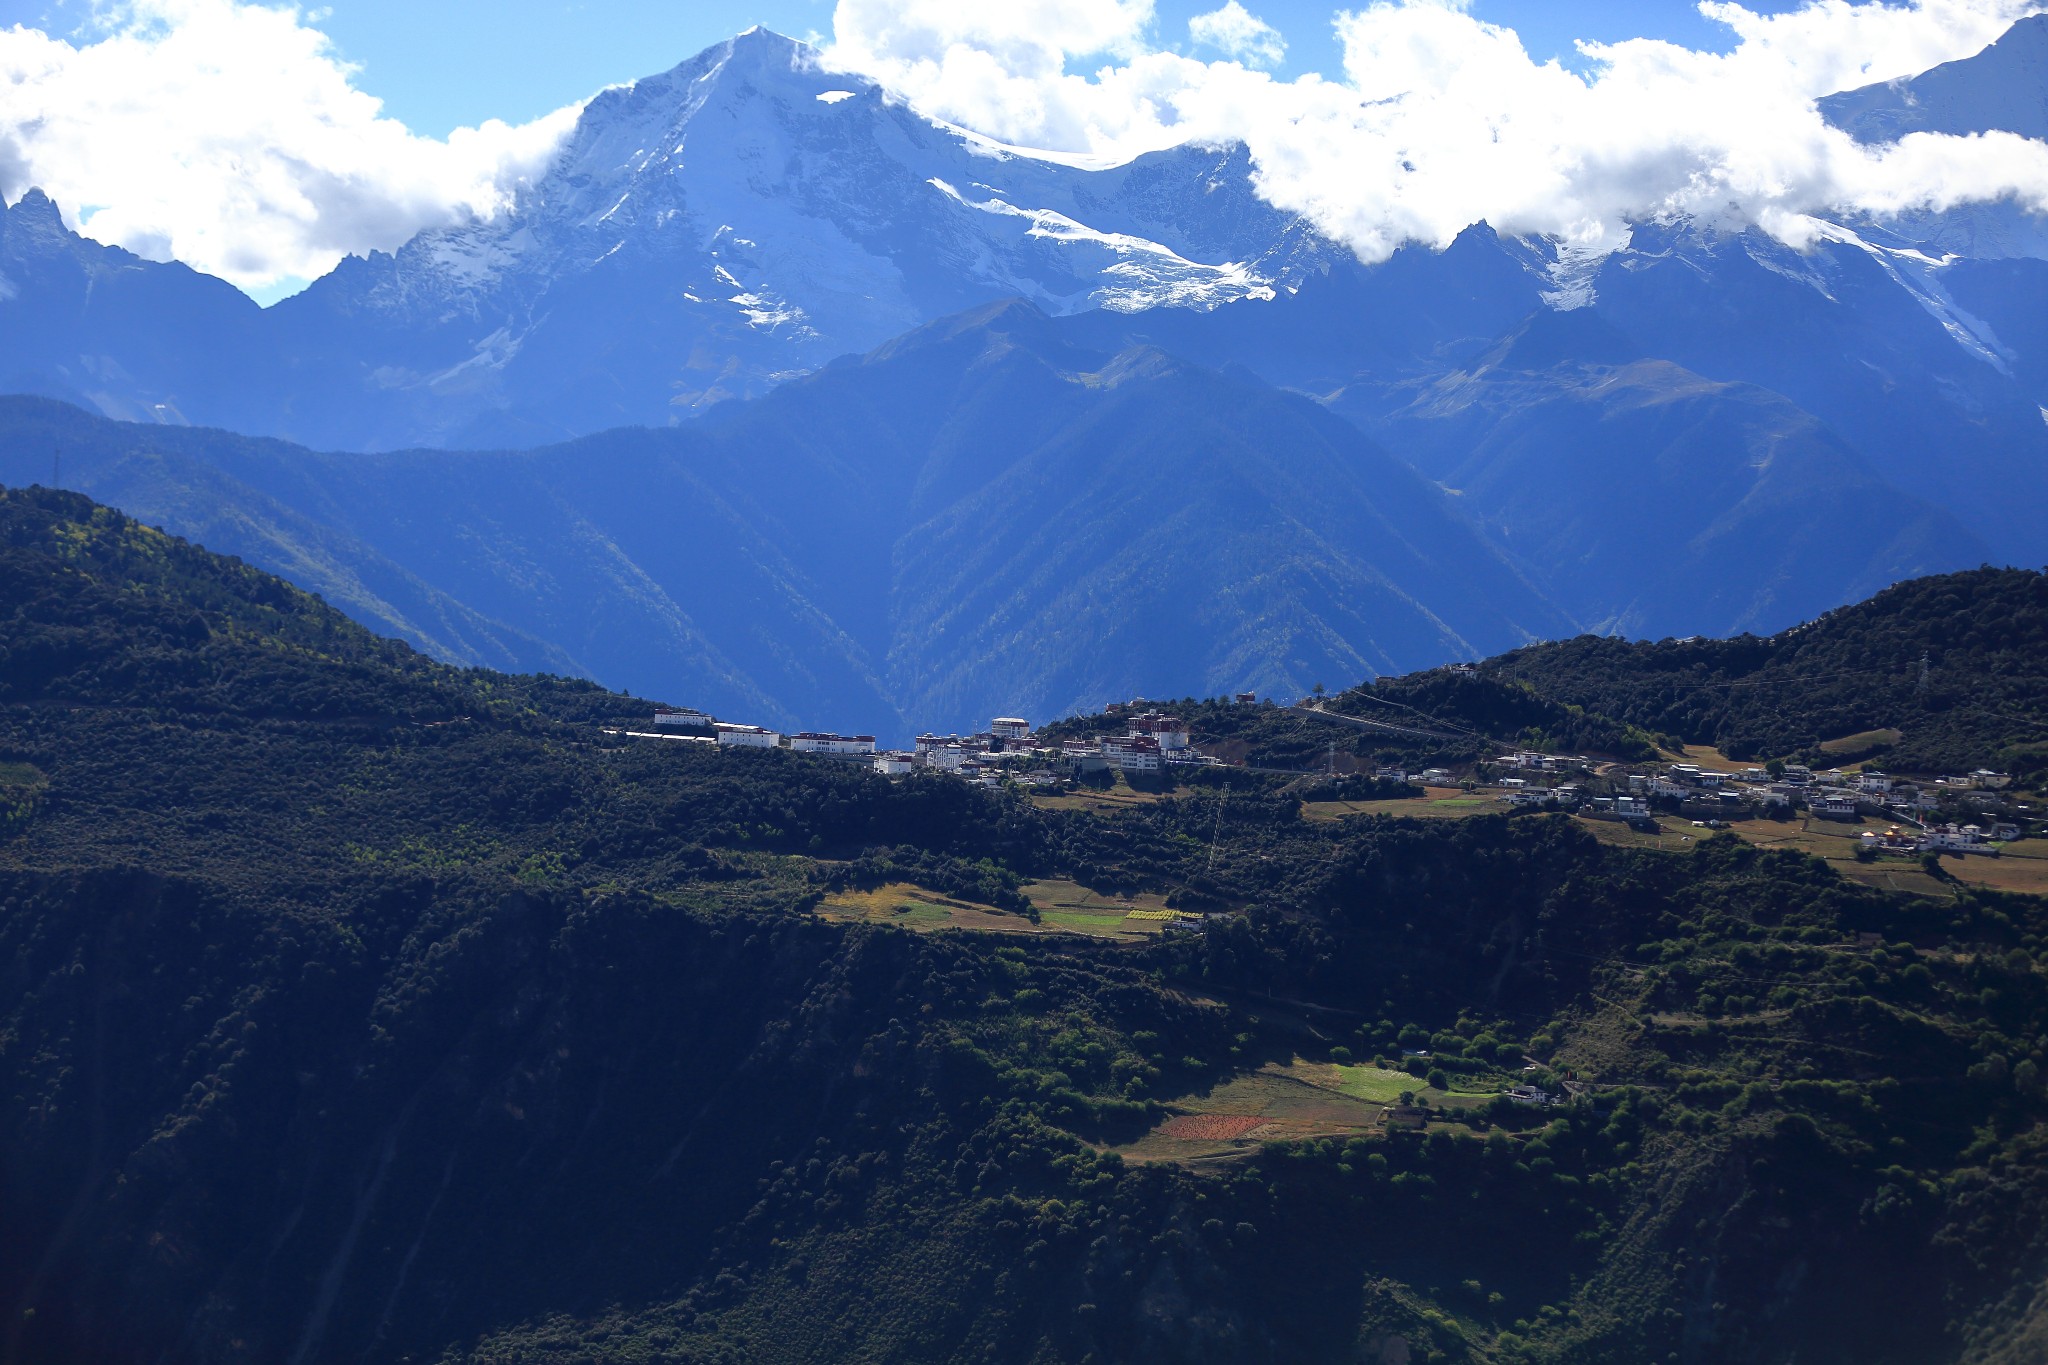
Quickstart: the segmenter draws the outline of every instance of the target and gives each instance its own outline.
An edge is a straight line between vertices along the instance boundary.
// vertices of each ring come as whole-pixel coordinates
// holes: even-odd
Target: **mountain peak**
[[[32,187],[25,191],[17,202],[4,212],[20,226],[31,226],[66,231],[59,208],[40,187]]]
[[[1864,142],[1883,144],[1917,131],[1963,135],[2001,130],[2036,139],[2048,137],[2048,13],[2021,18],[1994,43],[1971,57],[1941,65],[1913,77],[1870,85],[1826,97],[1818,106],[1828,121]]]

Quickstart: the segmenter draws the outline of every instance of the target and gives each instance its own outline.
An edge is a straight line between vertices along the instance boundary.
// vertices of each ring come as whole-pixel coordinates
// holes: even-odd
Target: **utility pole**
[[[1220,792],[1217,808],[1215,824],[1212,833],[1212,839],[1207,862],[1207,871],[1213,874],[1220,837],[1220,828],[1224,810],[1230,789],[1225,785]]]

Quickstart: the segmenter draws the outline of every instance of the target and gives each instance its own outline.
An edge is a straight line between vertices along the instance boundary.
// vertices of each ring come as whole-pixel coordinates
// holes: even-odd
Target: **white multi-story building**
[[[783,737],[777,732],[759,726],[719,722],[713,726],[720,746],[778,748]]]
[[[697,710],[686,708],[658,707],[653,716],[653,725],[657,728],[676,728],[709,729],[714,723],[713,718]]]
[[[1883,772],[1867,770],[1857,775],[1855,782],[1857,789],[1867,793],[1887,794],[1892,790],[1892,782],[1889,776]]]
[[[1156,739],[1148,735],[1105,738],[1101,743],[1101,753],[1110,765],[1126,772],[1155,772],[1161,769],[1163,762],[1162,748]]]
[[[871,735],[848,736],[825,732],[802,732],[792,737],[790,747],[796,751],[840,756],[871,755],[875,752],[875,737]]]
[[[941,771],[958,772],[968,760],[968,751],[957,743],[940,743],[922,751],[926,765]]]
[[[917,755],[907,752],[891,751],[876,754],[873,760],[873,768],[875,772],[886,775],[897,776],[912,772],[919,764]]]
[[[1027,719],[1015,717],[997,717],[991,723],[991,734],[997,738],[1007,740],[1028,738],[1031,733],[1031,726]]]

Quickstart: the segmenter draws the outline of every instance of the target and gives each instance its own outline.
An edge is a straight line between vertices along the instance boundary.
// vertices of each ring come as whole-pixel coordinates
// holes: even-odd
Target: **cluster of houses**
[[[874,736],[809,731],[787,736],[766,727],[721,721],[695,709],[662,707],[654,713],[652,724],[654,734],[728,747],[775,748],[865,762],[884,775],[900,776],[922,769],[942,771],[990,786],[1005,778],[1029,785],[1054,785],[1070,774],[1110,770],[1133,774],[1158,773],[1173,765],[1216,765],[1220,760],[1195,751],[1186,721],[1135,702],[1108,707],[1110,713],[1123,713],[1123,731],[1085,740],[1066,740],[1056,749],[1038,744],[1031,722],[1021,717],[998,717],[980,734],[919,735],[910,750],[879,750]]]
[[[1988,770],[1918,782],[1901,781],[1879,771],[1815,770],[1806,765],[1786,764],[1724,772],[1689,763],[1673,763],[1645,772],[1608,773],[1605,782],[1611,793],[1591,796],[1575,781],[1550,782],[1541,777],[1506,776],[1480,784],[1498,789],[1499,799],[1508,806],[1539,806],[1566,809],[1633,822],[1650,822],[1655,808],[1675,802],[1681,812],[1713,825],[1759,812],[1805,810],[1818,818],[1851,821],[1870,815],[1896,818],[1916,827],[1911,835],[1877,841],[1879,851],[1987,851],[1990,844],[2018,836],[2016,827],[1996,821],[1983,825],[1926,825],[1922,818],[1957,791],[1994,792],[2010,785],[2010,776]],[[1583,757],[1523,753],[1497,760],[1497,765],[1524,773],[1575,775],[1592,772],[1597,765]],[[1455,779],[1443,769],[1429,769],[1418,776],[1425,786],[1450,785]],[[1384,776],[1406,777],[1397,770],[1386,770]]]
[[[658,708],[653,717],[653,731],[662,735],[687,733],[701,742],[736,748],[786,748],[790,751],[860,762],[885,775],[901,775],[926,767],[992,783],[1002,756],[1031,751],[1032,726],[1019,717],[996,717],[988,730],[976,735],[919,736],[912,751],[880,750],[874,735],[808,731],[785,735],[768,727],[721,721],[692,708]]]
[[[2010,786],[2009,775],[1986,770],[1916,782],[1896,780],[1881,771],[1816,770],[1797,763],[1727,772],[1681,761],[1641,772],[1618,772],[1588,757],[1523,751],[1491,759],[1488,767],[1507,771],[1480,781],[1437,766],[1412,773],[1400,767],[1380,767],[1377,778],[1431,787],[1469,786],[1492,789],[1506,806],[1571,810],[1597,817],[1644,824],[1675,802],[1681,812],[1711,826],[1764,811],[1804,809],[1816,817],[1849,820],[1890,816],[1914,828],[1862,836],[1878,852],[1984,851],[2019,834],[2008,822],[1930,825],[1923,818],[1957,792],[1995,792]],[[807,731],[787,736],[766,727],[726,722],[687,708],[659,708],[652,719],[655,733],[730,747],[777,748],[864,763],[891,777],[931,768],[988,786],[1008,780],[1052,786],[1072,774],[1112,770],[1128,774],[1158,774],[1177,765],[1216,765],[1219,759],[1197,752],[1184,719],[1146,707],[1143,700],[1110,705],[1105,711],[1122,717],[1121,732],[1043,746],[1024,717],[998,717],[978,735],[919,735],[911,750],[879,750],[874,736]]]
[[[1160,773],[1170,765],[1215,765],[1219,760],[1195,751],[1186,722],[1179,717],[1154,711],[1138,711],[1131,707],[1111,708],[1125,711],[1123,735],[1105,735],[1091,740],[1080,739],[1064,741],[1058,758],[1070,772],[1087,772],[1113,769],[1125,773]]]

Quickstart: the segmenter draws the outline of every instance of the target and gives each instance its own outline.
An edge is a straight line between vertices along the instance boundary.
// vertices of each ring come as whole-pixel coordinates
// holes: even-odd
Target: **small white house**
[[[1419,777],[1425,786],[1446,787],[1455,785],[1455,779],[1451,771],[1440,768],[1430,768],[1424,770]]]
[[[914,753],[895,751],[877,753],[873,760],[873,771],[884,775],[898,776],[910,773],[918,766],[918,758]]]
[[[774,748],[779,747],[782,737],[779,733],[759,726],[720,722],[714,726],[718,743],[722,746]]]
[[[713,718],[695,709],[658,707],[652,717],[653,725],[657,728],[710,729],[714,723]]]
[[[1880,771],[1867,770],[1858,774],[1855,782],[1856,788],[1866,793],[1887,794],[1892,790],[1892,781],[1888,775]]]

